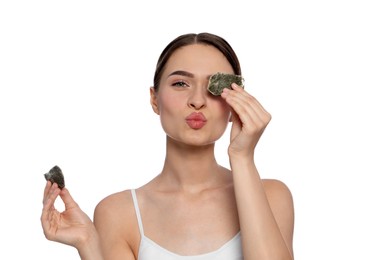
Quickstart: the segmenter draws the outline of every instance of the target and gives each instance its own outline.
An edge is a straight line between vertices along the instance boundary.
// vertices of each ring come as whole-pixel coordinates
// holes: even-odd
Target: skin
[[[294,213],[291,193],[285,184],[277,180],[262,180],[255,166],[255,148],[271,117],[255,98],[236,84],[232,84],[232,90],[225,89],[220,97],[212,96],[207,90],[208,77],[216,72],[233,73],[233,69],[221,52],[211,46],[200,44],[193,44],[179,49],[173,53],[166,66],[157,92],[150,88],[152,110],[160,117],[162,126],[167,135],[166,156],[162,170],[155,179],[136,190],[143,221],[145,235],[166,249],[181,255],[195,255],[215,251],[241,231],[244,259],[293,259],[292,245],[294,222]],[[115,193],[105,198],[95,207],[94,224],[71,197],[67,189],[59,190],[57,186],[47,182],[44,194],[44,204],[41,220],[45,235],[49,239],[76,247],[82,259],[137,259],[141,236],[139,230],[130,190]],[[224,133],[230,120],[232,124],[228,152],[231,170],[218,165],[214,153],[215,143]],[[193,112],[202,112],[207,119],[206,125],[200,129],[194,130],[187,125],[185,118]],[[66,206],[66,210],[61,213],[54,209],[54,201],[60,195]]]

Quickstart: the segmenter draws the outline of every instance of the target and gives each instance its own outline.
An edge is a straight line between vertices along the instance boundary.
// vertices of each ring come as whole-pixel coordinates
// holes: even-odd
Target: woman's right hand
[[[86,250],[86,248],[90,246],[89,243],[97,243],[98,238],[96,230],[94,225],[90,218],[82,211],[76,202],[75,202],[66,188],[60,189],[56,183],[53,184],[48,180],[44,190],[43,205],[43,209],[41,219],[42,227],[46,238],[49,240],[58,242],[72,246],[78,249],[78,251]],[[59,195],[63,201],[65,206],[65,209],[62,213],[55,209],[54,204]]]

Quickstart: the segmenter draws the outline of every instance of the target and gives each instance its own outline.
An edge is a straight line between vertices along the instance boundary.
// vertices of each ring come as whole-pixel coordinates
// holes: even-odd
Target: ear
[[[157,94],[154,88],[155,87],[150,87],[150,102],[153,110],[157,115],[161,114],[159,112],[158,100],[157,99]]]

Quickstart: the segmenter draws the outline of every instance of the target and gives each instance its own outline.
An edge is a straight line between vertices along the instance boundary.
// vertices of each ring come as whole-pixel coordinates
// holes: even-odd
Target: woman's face
[[[220,72],[233,74],[233,68],[223,54],[213,46],[201,44],[194,44],[178,48],[172,55],[168,61],[162,75],[157,93],[151,87],[151,103],[154,110],[160,117],[162,126],[167,135],[174,140],[191,145],[206,145],[214,142],[221,137],[227,127],[230,116],[230,109],[226,102],[219,96],[214,96],[208,92],[207,88],[210,75]]]

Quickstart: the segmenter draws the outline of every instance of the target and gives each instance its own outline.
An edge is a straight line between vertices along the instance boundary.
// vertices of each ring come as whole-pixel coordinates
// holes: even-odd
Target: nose
[[[205,107],[207,103],[207,91],[205,87],[201,86],[194,88],[191,93],[188,100],[188,106],[194,109],[199,110]]]

